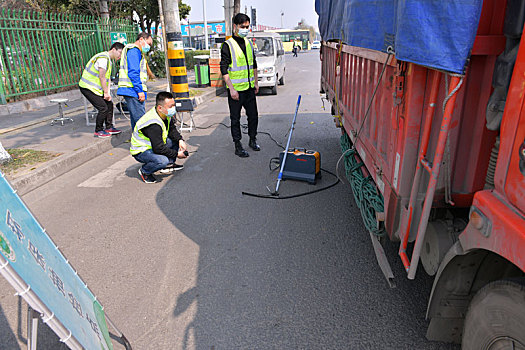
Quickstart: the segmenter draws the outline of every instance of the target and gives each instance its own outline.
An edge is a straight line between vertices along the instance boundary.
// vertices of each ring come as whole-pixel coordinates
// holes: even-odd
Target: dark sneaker
[[[94,137],[104,138],[111,137],[111,134],[105,131],[94,132]]]
[[[143,173],[141,168],[139,168],[138,172],[140,176],[144,183],[156,183],[159,181],[151,174],[147,175]]]
[[[159,170],[159,173],[163,174],[167,174],[171,173],[175,171],[181,170],[185,167],[182,165],[176,164],[170,163],[172,164],[168,164],[164,169]]]
[[[108,129],[103,130],[111,135],[113,135],[120,134],[122,131],[113,127],[109,129]]]

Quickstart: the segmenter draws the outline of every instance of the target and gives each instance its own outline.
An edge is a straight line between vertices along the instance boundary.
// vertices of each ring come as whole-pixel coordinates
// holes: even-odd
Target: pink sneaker
[[[105,131],[94,132],[94,137],[104,138],[111,137],[111,134]]]
[[[111,135],[120,134],[121,132],[121,130],[117,129],[113,127],[109,129],[107,129],[103,130]]]

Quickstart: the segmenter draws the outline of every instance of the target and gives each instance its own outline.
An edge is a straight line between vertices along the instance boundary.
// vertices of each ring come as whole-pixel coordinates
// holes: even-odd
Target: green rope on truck
[[[341,146],[343,153],[347,152],[344,157],[345,170],[346,176],[351,186],[355,200],[360,210],[366,228],[375,235],[380,236],[385,236],[384,224],[378,222],[376,218],[376,213],[380,213],[384,212],[384,200],[382,195],[375,185],[373,178],[370,176],[365,176],[361,168],[365,165],[361,161],[357,152],[353,147],[348,135],[346,133],[341,136]]]

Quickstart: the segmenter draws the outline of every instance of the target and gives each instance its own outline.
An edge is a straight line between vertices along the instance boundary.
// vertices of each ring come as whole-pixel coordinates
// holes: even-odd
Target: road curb
[[[24,195],[41,186],[59,176],[66,173],[92,159],[120,145],[130,138],[131,134],[131,130],[126,128],[122,133],[109,138],[101,139],[97,138],[95,142],[79,149],[71,153],[63,155],[46,163],[32,172],[15,179],[10,182],[19,195]]]
[[[62,155],[55,159],[45,163],[32,172],[14,179],[10,181],[13,188],[17,191],[18,195],[24,195],[54,179],[68,172],[90,160],[120,145],[131,138],[131,128],[122,131],[121,134],[115,135],[110,138],[101,139],[97,138],[94,142],[71,153]],[[195,96],[195,106],[204,103],[224,93],[225,88],[219,88],[214,91],[208,92],[200,96]]]

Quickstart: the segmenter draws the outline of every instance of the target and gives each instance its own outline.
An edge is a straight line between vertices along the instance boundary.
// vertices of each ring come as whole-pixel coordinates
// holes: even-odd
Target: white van
[[[270,87],[273,95],[277,95],[277,85],[284,85],[285,65],[284,51],[280,35],[276,33],[264,32],[258,32],[249,34],[248,38],[253,43],[257,64],[259,88]]]

